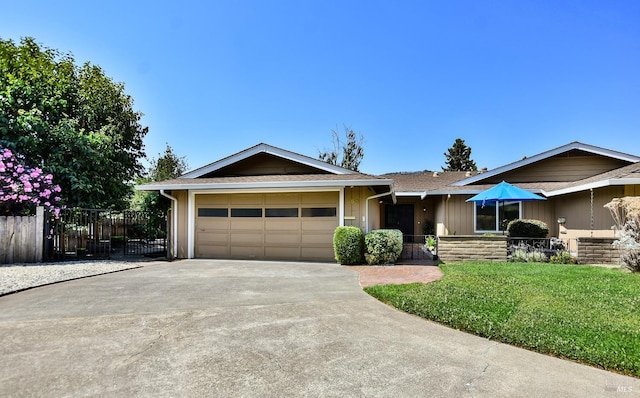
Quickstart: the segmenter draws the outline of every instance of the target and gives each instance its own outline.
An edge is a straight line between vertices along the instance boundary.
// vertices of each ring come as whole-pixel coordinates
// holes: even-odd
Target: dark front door
[[[414,235],[414,204],[398,204],[394,205],[385,205],[385,228],[390,229],[398,229],[405,235]]]

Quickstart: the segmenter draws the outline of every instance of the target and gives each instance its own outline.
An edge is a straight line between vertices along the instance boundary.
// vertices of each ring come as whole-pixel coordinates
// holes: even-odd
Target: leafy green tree
[[[444,153],[446,159],[445,164],[446,167],[442,167],[442,171],[477,171],[476,163],[470,158],[471,154],[471,148],[467,146],[463,140],[457,137],[451,148],[449,148],[447,153]]]
[[[171,147],[167,144],[164,154],[158,154],[158,158],[152,158],[145,177],[141,177],[136,181],[139,184],[162,181],[173,179],[178,177],[186,172],[188,168],[188,164],[185,157],[180,157],[176,155]],[[158,212],[164,214],[170,207],[170,202],[166,197],[162,196],[155,192],[136,191],[131,202],[131,208],[153,212]]]
[[[23,38],[17,46],[13,41],[0,39],[0,145],[21,154],[46,172],[54,175],[61,188],[62,201],[69,207],[125,208],[132,192],[130,184],[144,169],[139,159],[145,157],[143,139],[149,129],[140,125],[141,113],[134,111],[132,98],[126,94],[122,83],[116,83],[98,66],[87,63],[77,67],[72,55],[37,45],[33,38]]]
[[[359,166],[364,156],[363,141],[362,135],[357,135],[350,127],[344,126],[345,134],[345,142],[341,141],[339,133],[335,130],[332,130],[333,142],[333,151],[319,152],[319,159],[331,164],[340,166],[354,171],[358,171]]]

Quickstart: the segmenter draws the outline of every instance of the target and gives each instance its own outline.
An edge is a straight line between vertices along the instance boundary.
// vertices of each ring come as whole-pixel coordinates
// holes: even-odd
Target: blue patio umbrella
[[[502,182],[468,199],[467,202],[482,202],[483,204],[486,202],[523,201],[542,200],[547,200],[543,197],[503,181]]]
[[[483,207],[486,202],[493,203],[503,203],[508,201],[512,202],[519,201],[547,200],[543,197],[503,181],[502,182],[484,191],[483,191],[467,200],[467,202],[481,202]]]

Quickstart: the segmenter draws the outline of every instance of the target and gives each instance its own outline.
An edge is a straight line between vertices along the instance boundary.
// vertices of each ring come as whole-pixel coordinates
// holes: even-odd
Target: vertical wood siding
[[[44,212],[42,207],[38,207],[37,211],[35,216],[4,216],[0,217],[0,264],[25,263],[42,262],[43,242]]]

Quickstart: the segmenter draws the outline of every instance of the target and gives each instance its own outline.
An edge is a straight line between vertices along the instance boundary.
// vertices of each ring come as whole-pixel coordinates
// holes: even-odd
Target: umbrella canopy
[[[483,191],[467,200],[467,202],[482,202],[483,204],[486,202],[522,201],[546,200],[546,198],[530,192],[510,184],[504,181],[489,189]]]

